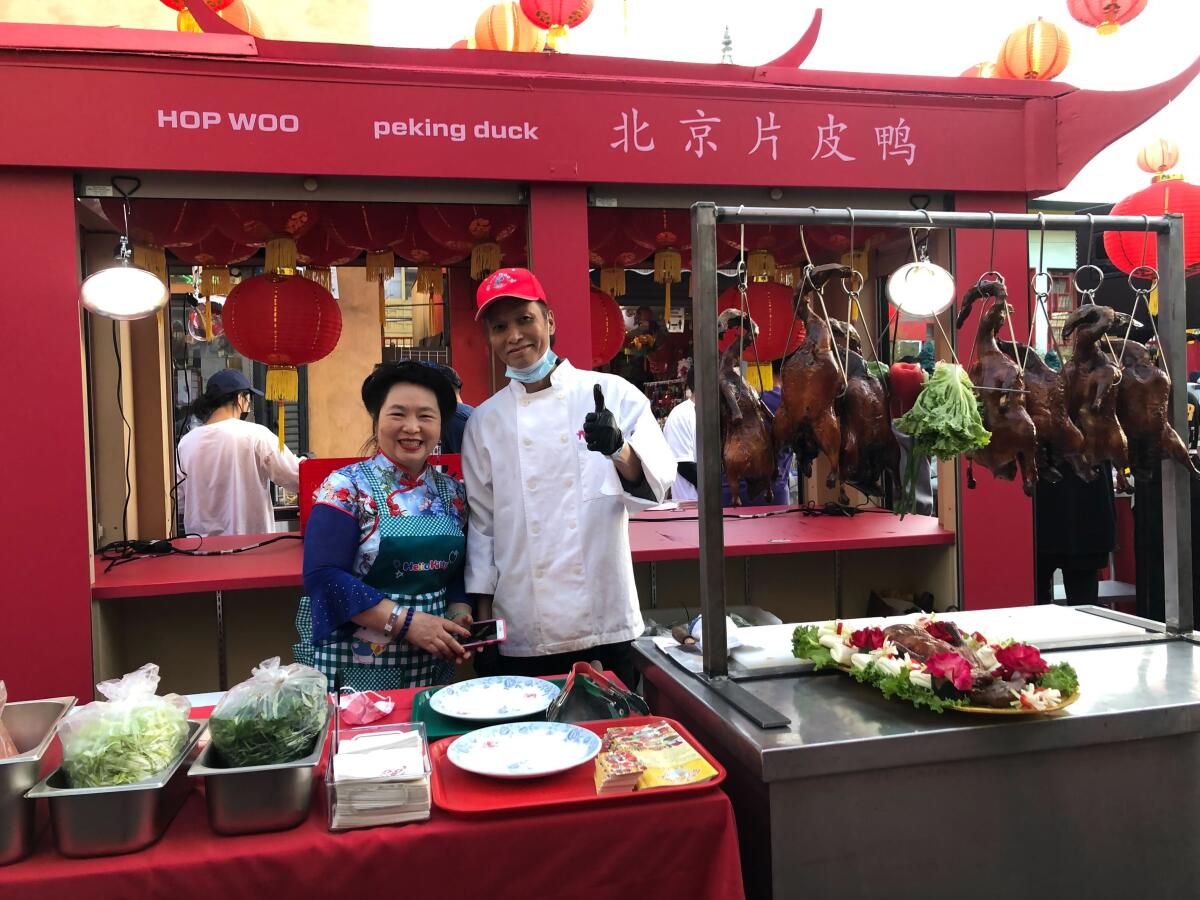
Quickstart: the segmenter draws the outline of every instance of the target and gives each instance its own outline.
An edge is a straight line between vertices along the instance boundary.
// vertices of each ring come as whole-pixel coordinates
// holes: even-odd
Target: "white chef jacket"
[[[552,372],[550,388],[531,394],[516,380],[474,410],[464,433],[462,462],[470,510],[465,578],[467,592],[493,595],[493,614],[508,621],[508,639],[498,647],[505,656],[548,655],[630,640],[643,632],[628,537],[628,513],[660,503],[675,476],[675,462],[644,396],[633,385],[616,375],[578,370],[564,359]],[[586,448],[583,429],[585,415],[595,411],[593,386],[598,383],[630,447],[639,458],[654,500],[644,500],[625,493],[612,460]]]
[[[685,399],[674,407],[669,414],[663,426],[664,437],[677,462],[697,462],[695,441],[696,425],[695,405],[693,399]],[[677,474],[672,487],[672,500],[698,500],[697,488],[681,475]]]
[[[177,459],[177,498],[184,511],[185,528],[189,534],[209,535],[266,533],[275,530],[274,516],[268,484],[273,481],[290,490],[297,490],[299,459],[286,447],[279,449],[277,436],[264,426],[234,418],[195,427],[179,441]]]

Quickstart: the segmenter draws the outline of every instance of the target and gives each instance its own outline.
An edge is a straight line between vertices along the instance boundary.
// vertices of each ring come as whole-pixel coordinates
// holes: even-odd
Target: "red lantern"
[[[243,356],[267,364],[266,397],[273,400],[294,401],[298,399],[298,366],[310,364],[327,356],[337,344],[342,328],[342,314],[330,292],[315,282],[297,275],[266,273],[242,281],[230,292],[223,309],[223,322],[230,344]],[[284,431],[284,404],[279,404],[279,438],[282,447]]]
[[[368,281],[385,280],[393,277],[395,265],[393,245],[404,241],[414,225],[412,206],[400,204],[370,203],[340,203],[323,205],[321,214],[339,240],[345,245],[367,252],[366,273]]]
[[[1119,27],[1137,16],[1144,10],[1147,0],[1068,0],[1067,4],[1070,15],[1083,24],[1095,28],[1099,34],[1104,35],[1115,33]]]
[[[214,11],[219,12],[231,6],[236,0],[204,0],[205,4]],[[172,9],[178,11],[186,10],[189,0],[160,0],[163,4]]]
[[[794,314],[791,289],[775,282],[751,282],[747,288],[747,312],[759,329],[759,334],[754,346],[749,343],[748,336],[742,358],[749,362],[767,363],[779,359],[798,348],[803,341],[805,333],[804,325]],[[741,309],[741,299],[737,287],[731,287],[717,297],[717,312],[732,308]],[[790,327],[792,340],[787,340]]]
[[[588,18],[593,8],[593,0],[520,0],[520,10],[535,26],[548,31],[548,42],[551,49],[560,49],[560,44],[566,37],[570,28],[576,27]]]
[[[603,207],[595,207],[588,210],[589,259],[591,267],[598,269],[600,274],[600,289],[614,298],[626,294],[625,270],[642,262],[650,255],[650,251],[632,241],[626,234],[622,226],[624,213],[618,209]]]
[[[516,2],[504,2],[488,7],[478,18],[475,29],[475,42],[478,49],[520,52],[541,52],[546,47],[546,33],[527,18]]]
[[[1180,213],[1184,215],[1184,267],[1190,269],[1200,263],[1200,188],[1180,179],[1168,177],[1119,201],[1113,208],[1111,214],[1115,216],[1159,216],[1167,212]],[[1158,268],[1156,234],[1142,231],[1107,231],[1104,235],[1104,248],[1110,259],[1121,271],[1129,273],[1143,263],[1143,246],[1145,265]]]
[[[1038,17],[1036,21],[1014,30],[1005,41],[997,62],[996,74],[1001,77],[1035,80],[1050,80],[1058,76],[1066,67],[1070,57],[1070,43],[1067,33],[1061,28]]]
[[[128,233],[133,245],[133,264],[155,274],[166,283],[167,277],[167,266],[164,248],[184,247],[200,241],[212,229],[201,202],[183,200],[149,199],[123,201],[120,197],[100,200],[100,206],[106,219],[121,233]],[[126,232],[125,206],[127,202],[128,208],[128,231]]]
[[[591,318],[592,368],[606,364],[619,352],[623,344],[625,335],[623,315],[619,306],[611,296],[604,291],[593,288],[591,292]]]
[[[296,268],[296,241],[316,225],[318,214],[316,204],[297,201],[221,201],[211,204],[214,227],[223,234],[237,242],[266,248],[265,269],[270,272]]]
[[[351,247],[342,242],[324,218],[319,224],[297,242],[297,262],[305,267],[304,276],[316,282],[328,290],[332,288],[332,268],[348,265],[359,257],[362,251],[356,247]]]
[[[469,254],[448,249],[433,241],[417,221],[403,240],[391,245],[397,256],[417,266],[417,277],[413,289],[431,294],[440,294],[443,289],[443,267],[456,264],[462,261]]]
[[[213,308],[210,297],[215,296],[226,296],[232,288],[232,280],[228,267],[249,259],[257,252],[255,247],[234,243],[218,232],[212,231],[198,243],[185,247],[172,248],[173,254],[186,263],[202,268],[199,284],[200,294],[206,298],[203,316],[207,340],[212,340],[215,328]]]
[[[521,254],[520,248],[524,246],[526,215],[523,207],[469,205],[465,204],[429,204],[420,207],[417,214],[421,226],[433,241],[447,249],[471,258],[471,277],[478,281],[504,264],[512,265],[516,256]]]
[[[799,228],[776,225],[746,225],[743,231],[740,227],[732,226],[725,230],[718,229],[718,242],[733,251],[735,260],[742,252],[742,243],[744,239],[748,278],[756,281],[781,280],[782,271],[777,272],[777,265],[781,270],[785,261],[795,254],[801,253]]]

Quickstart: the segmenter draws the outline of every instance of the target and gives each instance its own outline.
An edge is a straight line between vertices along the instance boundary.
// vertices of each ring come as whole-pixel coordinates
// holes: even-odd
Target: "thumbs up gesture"
[[[622,432],[613,413],[606,408],[601,386],[597,383],[594,387],[595,411],[586,415],[584,422],[584,432],[586,444],[589,450],[598,452],[607,457],[613,457],[620,453],[625,443]]]

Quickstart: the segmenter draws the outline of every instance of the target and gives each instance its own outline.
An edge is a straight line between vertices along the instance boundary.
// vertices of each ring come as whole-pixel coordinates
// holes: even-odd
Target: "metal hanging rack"
[[[1183,255],[1183,216],[1174,213],[1161,216],[1099,216],[915,211],[724,206],[703,202],[692,205],[692,274],[696,309],[717,310],[716,226],[722,224],[843,225],[945,229],[1095,231],[1142,231],[1156,234],[1159,269],[1159,331],[1168,371],[1186,372],[1186,318]],[[698,490],[700,529],[700,596],[704,673],[709,686],[764,727],[785,725],[788,721],[728,678],[723,526],[721,511],[721,459],[717,397],[718,359],[715,315],[695,316],[694,362],[697,396],[714,400],[697,403]],[[1176,463],[1167,459],[1162,464],[1164,527],[1165,621],[1168,634],[1189,634],[1192,630],[1192,573],[1189,475]],[[1169,408],[1171,425],[1181,434],[1187,434],[1186,387],[1177,380],[1173,382]]]

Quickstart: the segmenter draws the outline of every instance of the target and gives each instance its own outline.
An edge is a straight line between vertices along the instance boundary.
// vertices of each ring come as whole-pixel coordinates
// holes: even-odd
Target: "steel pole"
[[[727,670],[726,611],[723,528],[721,497],[721,453],[719,424],[718,359],[716,326],[717,300],[716,249],[716,206],[711,203],[697,203],[692,206],[693,365],[695,372],[696,438],[698,478],[700,597],[704,670],[710,676],[726,676]]]
[[[1165,217],[1119,216],[1050,215],[1007,213],[949,212],[886,210],[833,209],[812,207],[798,208],[749,207],[716,207],[716,220],[723,223],[742,223],[808,225],[854,225],[869,226],[953,228],[1012,230],[1035,230],[1043,227],[1047,230],[1120,230],[1142,232],[1148,230],[1163,235],[1170,228]]]

